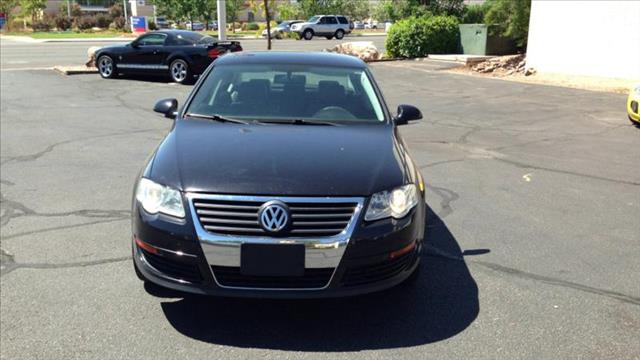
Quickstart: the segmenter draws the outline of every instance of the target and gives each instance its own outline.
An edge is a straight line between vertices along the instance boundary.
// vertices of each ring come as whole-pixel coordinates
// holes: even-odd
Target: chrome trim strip
[[[126,69],[139,69],[160,70],[168,70],[170,66],[166,65],[151,65],[139,64],[135,64],[117,63],[116,66],[117,68]]]
[[[322,290],[329,286],[333,278],[362,211],[364,202],[364,197],[298,197],[276,196],[245,196],[191,193],[185,193],[190,209],[193,222],[204,254],[216,284],[223,288],[251,290]],[[238,236],[212,233],[205,230],[199,220],[193,202],[198,199],[264,202],[275,200],[283,201],[288,204],[299,203],[357,203],[354,211],[347,225],[341,233],[331,236],[314,238],[306,237],[295,237],[278,238],[263,236]],[[279,244],[305,244],[305,268],[334,268],[334,272],[326,285],[321,288],[251,288],[223,286],[219,283],[211,269],[211,265],[240,267],[240,248],[242,243]]]

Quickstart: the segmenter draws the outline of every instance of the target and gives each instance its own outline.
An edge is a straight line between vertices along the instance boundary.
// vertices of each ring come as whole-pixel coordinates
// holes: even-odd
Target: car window
[[[237,64],[235,65],[219,65],[213,69],[195,95],[186,112],[202,114],[217,114],[223,116],[264,121],[288,119],[322,120],[346,123],[353,122],[382,123],[385,119],[382,107],[368,74],[364,69],[323,66],[316,66],[281,64]]]
[[[308,21],[310,23],[314,23],[318,21],[320,17],[316,16],[311,17]]]
[[[341,25],[342,24],[347,24],[349,23],[347,18],[346,18],[342,16],[338,17],[338,19]]]
[[[321,24],[327,24],[328,22],[328,18],[326,17],[322,17],[319,22]]]
[[[138,40],[138,44],[142,46],[159,45],[164,45],[166,39],[166,35],[164,34],[150,34],[143,36]]]
[[[207,41],[209,37],[213,41],[212,37],[190,32],[183,32],[179,33],[175,36],[175,43],[178,45],[191,45],[208,42]]]
[[[338,22],[336,18],[332,16],[331,17],[327,17],[325,18],[327,22],[327,24],[338,24]]]

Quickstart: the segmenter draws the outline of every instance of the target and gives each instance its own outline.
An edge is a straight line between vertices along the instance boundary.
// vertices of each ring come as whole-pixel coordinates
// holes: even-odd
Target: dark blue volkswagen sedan
[[[419,109],[401,104],[394,116],[390,113],[379,89],[365,63],[354,57],[324,53],[249,52],[224,55],[208,68],[180,110],[175,99],[159,100],[154,110],[174,120],[174,125],[145,166],[135,186],[133,201],[133,254],[135,270],[140,279],[165,287],[198,294],[267,297],[316,297],[354,295],[388,288],[416,276],[425,228],[424,183],[396,127],[422,117]]]

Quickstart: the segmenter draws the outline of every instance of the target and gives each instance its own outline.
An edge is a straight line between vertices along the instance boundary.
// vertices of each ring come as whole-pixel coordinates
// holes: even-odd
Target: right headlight
[[[417,193],[417,189],[415,184],[410,184],[398,187],[389,191],[384,191],[373,194],[369,203],[365,216],[365,221],[371,221],[389,217],[392,217],[398,219],[407,215],[411,209],[417,205],[419,200]]]
[[[175,217],[184,218],[185,213],[180,192],[177,190],[154,182],[143,177],[139,182],[136,192],[136,198],[147,212],[151,214],[162,213]]]

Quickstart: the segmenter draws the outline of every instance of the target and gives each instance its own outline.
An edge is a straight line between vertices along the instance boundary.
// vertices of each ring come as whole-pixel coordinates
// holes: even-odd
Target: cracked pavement
[[[134,177],[172,123],[150,111],[157,98],[176,97],[182,103],[191,88],[148,79],[102,80],[93,75],[66,77],[50,71],[14,70],[1,73],[0,154],[0,358],[256,358],[423,358],[427,353],[436,358],[559,358],[640,359],[640,221],[640,130],[626,120],[623,95],[510,82],[438,72],[450,64],[426,61],[377,63],[371,66],[391,108],[403,102],[419,106],[425,115],[423,121],[400,128],[427,183],[427,202],[431,210],[422,274],[415,288],[401,287],[366,297],[313,301],[270,301],[189,297],[140,284],[130,263],[130,205]],[[2,46],[14,60],[26,46]]]

